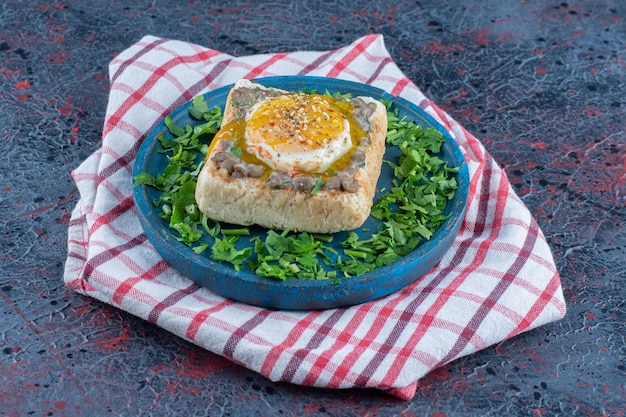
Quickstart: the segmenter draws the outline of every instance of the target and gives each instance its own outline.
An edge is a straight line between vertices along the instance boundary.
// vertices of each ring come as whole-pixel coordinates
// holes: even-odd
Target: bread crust
[[[248,107],[241,107],[234,98],[237,93],[245,89],[257,91],[260,97],[264,98],[289,93],[286,91],[281,89],[269,88],[257,83],[254,83],[246,79],[238,80],[228,94],[223,114],[221,127],[243,116]]]
[[[283,188],[273,188],[264,180],[249,177],[235,178],[223,175],[211,158],[219,147],[214,147],[199,175],[195,195],[199,209],[213,220],[246,226],[255,224],[272,229],[286,229],[316,233],[332,233],[358,228],[364,223],[370,213],[382,164],[387,126],[386,108],[380,102],[368,97],[360,97],[366,102],[375,104],[375,109],[369,117],[368,143],[365,149],[365,164],[356,168],[352,177],[358,184],[358,190],[354,192],[322,188],[315,193],[299,191],[293,187]],[[234,91],[240,86],[259,88],[269,94],[282,94],[284,91],[267,88],[246,80],[235,85],[228,96],[222,126],[241,116],[240,111],[233,102]]]

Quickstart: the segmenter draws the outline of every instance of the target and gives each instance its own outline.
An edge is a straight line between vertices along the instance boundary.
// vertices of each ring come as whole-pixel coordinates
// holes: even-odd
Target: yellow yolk
[[[328,170],[332,163],[347,153],[352,147],[349,121],[328,97],[314,94],[292,94],[266,99],[254,105],[246,114],[245,139],[248,151],[273,169],[288,172],[299,172],[322,173]]]

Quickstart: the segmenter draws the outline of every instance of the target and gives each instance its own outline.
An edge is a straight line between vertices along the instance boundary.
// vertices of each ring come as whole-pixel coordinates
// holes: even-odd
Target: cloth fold
[[[372,387],[406,400],[414,397],[419,379],[437,367],[528,330],[562,318],[566,311],[560,280],[549,247],[537,223],[512,188],[506,176],[479,141],[428,98],[401,71],[386,50],[382,35],[367,35],[340,49],[325,51],[302,51],[237,57],[189,43],[147,36],[121,53],[109,65],[111,84],[101,147],[71,173],[81,196],[73,211],[68,230],[68,256],[63,277],[68,288],[120,308],[215,353],[255,371],[272,380],[326,388]],[[405,288],[379,300],[345,308],[305,312],[268,310],[222,298],[177,273],[160,257],[145,236],[137,218],[132,195],[132,168],[139,145],[163,117],[195,96],[242,79],[279,75],[310,75],[339,78],[369,84],[414,102],[436,119],[452,134],[465,156],[470,171],[470,189],[466,218],[450,250],[425,276]]]

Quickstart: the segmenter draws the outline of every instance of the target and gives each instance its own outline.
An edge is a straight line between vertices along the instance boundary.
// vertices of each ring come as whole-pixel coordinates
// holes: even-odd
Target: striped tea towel
[[[368,35],[345,47],[328,51],[302,51],[237,57],[189,43],[147,36],[120,54],[110,64],[110,95],[103,132],[102,146],[72,173],[81,197],[72,214],[68,234],[68,254],[64,278],[67,287],[131,313],[221,356],[277,381],[328,388],[375,387],[403,399],[413,398],[419,379],[438,366],[564,316],[566,309],[559,277],[549,247],[535,220],[511,187],[506,176],[479,141],[429,99],[399,70],[387,51],[381,35]],[[351,307],[309,312],[269,310],[224,299],[177,273],[160,257],[145,236],[137,218],[132,195],[132,169],[139,145],[163,117],[195,96],[242,79],[281,75],[310,75],[339,78],[369,84],[416,103],[448,129],[464,153],[471,174],[467,215],[449,252],[422,279],[382,299]]]

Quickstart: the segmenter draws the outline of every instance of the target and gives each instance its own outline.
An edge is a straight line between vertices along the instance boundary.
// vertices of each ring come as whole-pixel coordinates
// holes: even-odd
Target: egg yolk
[[[246,132],[250,144],[262,143],[270,146],[278,152],[290,152],[322,149],[327,146],[329,142],[344,132],[347,122],[344,116],[323,97],[318,95],[295,94],[281,96],[267,100],[258,107],[247,121]]]

